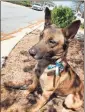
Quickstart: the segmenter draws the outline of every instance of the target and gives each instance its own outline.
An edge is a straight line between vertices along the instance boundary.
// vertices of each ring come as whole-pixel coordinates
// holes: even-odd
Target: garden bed
[[[24,90],[10,90],[5,88],[3,84],[5,83],[3,82],[13,81],[17,83],[21,83],[26,80],[32,79],[33,69],[36,63],[36,59],[35,61],[29,54],[28,51],[34,44],[38,42],[39,38],[38,39],[40,32],[39,30],[36,30],[31,33],[25,36],[15,47],[11,52],[8,57],[6,61],[4,66],[1,71],[1,93],[2,99],[1,97],[2,103],[2,112],[29,112],[28,107],[30,106],[34,103],[37,98],[36,96],[39,95],[35,92],[34,94],[27,95],[28,93],[28,91]],[[84,53],[83,55],[84,49],[84,42],[81,40],[73,39],[70,44],[68,51],[67,57],[68,63],[72,66],[75,71],[80,77],[83,82],[84,80]],[[61,112],[62,106],[62,104],[64,97],[60,97],[56,98],[55,95],[54,95],[44,108],[39,112]],[[84,108],[82,107],[76,112],[84,112]]]

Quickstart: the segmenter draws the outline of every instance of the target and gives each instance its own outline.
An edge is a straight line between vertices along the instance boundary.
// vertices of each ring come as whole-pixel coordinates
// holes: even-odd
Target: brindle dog
[[[43,106],[44,106],[52,94],[56,91],[57,95],[67,96],[64,102],[63,103],[64,109],[61,111],[65,112],[70,109],[76,110],[76,109],[80,108],[83,104],[83,95],[84,87],[82,82],[78,76],[72,69],[68,63],[66,61],[66,57],[65,59],[68,49],[69,43],[75,36],[79,28],[80,24],[80,20],[75,21],[67,27],[63,29],[58,28],[54,25],[51,22],[51,11],[47,8],[46,7],[45,14],[45,22],[44,29],[40,35],[40,41],[29,50],[30,55],[34,58],[38,60],[38,63],[35,68],[35,73],[33,83],[27,87],[30,92],[34,91],[34,90],[38,85],[40,83],[42,90],[42,94],[40,98],[35,105],[30,108],[29,111],[32,112],[36,112]],[[53,70],[48,70],[47,68],[49,64],[55,64],[56,61],[59,60],[59,59],[63,60],[60,62],[63,63],[64,69],[59,75],[55,77],[55,69]]]
[[[33,86],[33,90],[37,85],[36,80],[38,80],[41,85],[42,89],[43,92],[41,97],[38,101],[36,105],[34,105],[31,109],[30,108],[31,112],[35,112],[39,110],[48,100],[51,95],[55,92],[57,92],[58,95],[63,95],[61,96],[67,95],[67,96],[63,104],[63,106],[67,109],[71,109],[75,110],[80,107],[82,106],[83,102],[83,84],[79,77],[78,76],[72,69],[68,64],[66,61],[65,56],[66,56],[69,44],[69,43],[75,36],[79,28],[80,24],[80,20],[75,21],[67,27],[63,29],[58,28],[54,25],[51,22],[51,13],[49,9],[47,8],[46,7],[45,14],[45,24],[44,29],[41,34],[40,37],[40,41],[29,50],[30,55],[34,58],[38,60],[40,60],[37,65],[35,69],[35,73],[39,76],[36,77],[39,77],[39,81],[37,78],[33,78],[35,79]],[[63,72],[60,73],[60,76],[57,76],[55,80],[55,87],[53,87],[54,71],[46,71],[47,66],[54,63],[55,65],[55,61],[61,59],[62,59],[62,64],[64,61],[64,65],[65,67],[63,71]],[[64,111],[66,112],[66,110],[62,110]],[[41,74],[43,75],[40,75]]]

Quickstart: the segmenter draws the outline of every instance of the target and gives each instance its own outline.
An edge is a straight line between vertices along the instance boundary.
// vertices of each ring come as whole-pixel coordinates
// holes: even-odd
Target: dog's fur
[[[29,109],[30,112],[36,112],[47,102],[50,97],[54,92],[58,94],[57,95],[67,96],[63,104],[64,107],[69,110],[69,109],[73,109],[75,110],[83,105],[83,88],[84,90],[83,84],[79,77],[78,76],[72,69],[65,60],[66,60],[65,57],[67,53],[68,49],[69,43],[75,36],[78,30],[80,25],[80,21],[79,20],[75,21],[70,25],[67,27],[63,29],[58,28],[54,25],[51,22],[51,13],[49,9],[47,8],[46,7],[45,14],[45,21],[44,30],[41,32],[40,37],[40,41],[29,50],[30,55],[34,58],[38,60],[39,60],[37,65],[35,67],[35,73],[33,83],[27,87],[30,92],[34,91],[34,89],[38,86],[39,82],[41,86],[43,92],[42,95],[36,104]],[[55,87],[53,87],[54,71],[49,71],[51,72],[46,71],[47,66],[50,64],[55,64],[55,61],[59,59],[62,59],[65,64],[65,68],[63,72],[62,71],[59,77],[58,75],[55,79]],[[64,111],[66,112],[66,110],[62,110]]]

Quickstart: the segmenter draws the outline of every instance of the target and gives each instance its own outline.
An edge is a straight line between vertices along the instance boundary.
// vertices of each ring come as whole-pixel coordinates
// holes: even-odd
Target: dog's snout
[[[35,56],[36,54],[36,49],[32,48],[29,50],[29,54],[32,56]]]

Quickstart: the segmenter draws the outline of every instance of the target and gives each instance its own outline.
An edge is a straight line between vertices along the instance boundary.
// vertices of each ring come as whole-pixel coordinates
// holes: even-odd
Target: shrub
[[[21,4],[28,7],[32,5],[31,4],[30,0],[26,0],[28,1],[21,1]]]
[[[52,23],[56,24],[57,26],[62,28],[65,27],[71,23],[74,19],[74,14],[71,8],[67,7],[66,7],[58,6],[60,7],[55,7],[52,12]]]
[[[30,0],[23,0],[19,1],[6,1],[9,2],[16,4],[21,5],[28,7],[31,7],[31,3]]]

